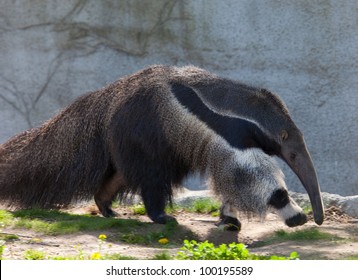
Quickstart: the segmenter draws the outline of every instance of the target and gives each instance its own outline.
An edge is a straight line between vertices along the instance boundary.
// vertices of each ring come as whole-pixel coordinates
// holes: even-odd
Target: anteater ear
[[[286,130],[282,130],[280,134],[280,137],[283,143],[285,141],[288,139],[288,132]]]

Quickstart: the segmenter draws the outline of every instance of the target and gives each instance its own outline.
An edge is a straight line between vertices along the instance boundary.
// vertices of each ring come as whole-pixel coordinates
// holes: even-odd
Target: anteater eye
[[[291,153],[290,156],[290,160],[293,161],[296,159],[297,154],[295,153]]]
[[[288,138],[288,132],[286,130],[282,130],[280,135],[281,137],[281,139],[283,142],[287,140]]]

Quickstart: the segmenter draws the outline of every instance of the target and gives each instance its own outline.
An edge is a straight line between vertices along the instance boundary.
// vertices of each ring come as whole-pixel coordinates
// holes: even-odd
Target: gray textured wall
[[[98,88],[124,75],[151,64],[194,64],[218,73],[253,85],[264,86],[280,94],[287,104],[294,119],[303,132],[315,163],[323,191],[347,195],[358,194],[358,112],[357,108],[358,102],[358,0],[306,0],[295,1],[271,0],[267,1],[251,0],[221,1],[98,1],[70,0],[60,1],[24,0],[14,1],[0,0],[0,142],[4,142],[11,135],[29,127],[37,125],[51,116],[59,109],[84,92]],[[284,167],[290,189],[303,192],[303,188],[290,170]]]

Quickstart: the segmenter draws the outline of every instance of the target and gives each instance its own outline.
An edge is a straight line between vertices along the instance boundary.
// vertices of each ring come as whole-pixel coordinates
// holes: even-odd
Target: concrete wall
[[[323,191],[347,195],[358,194],[358,106],[358,1],[310,0],[291,1],[275,0],[263,1],[255,0],[209,1],[205,0],[187,1],[102,1],[67,0],[63,1],[22,0],[14,1],[0,0],[0,143],[15,133],[40,123],[55,114],[58,109],[70,103],[74,98],[87,91],[96,89],[120,77],[150,64],[194,64],[228,77],[234,78],[253,85],[264,86],[280,94],[287,104],[294,119],[303,132],[315,163]],[[303,188],[291,171],[284,167],[290,189],[303,192]]]

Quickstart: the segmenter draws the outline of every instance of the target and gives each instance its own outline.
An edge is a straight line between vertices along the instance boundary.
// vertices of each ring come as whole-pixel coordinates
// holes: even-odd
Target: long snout
[[[300,149],[300,151],[295,153],[296,155],[294,160],[292,160],[291,154],[288,150],[286,153],[283,153],[283,158],[295,173],[297,175],[308,194],[311,203],[314,216],[314,220],[316,224],[321,225],[324,220],[324,208],[321,196],[320,186],[318,180],[314,166],[309,153],[305,146],[304,149]]]

